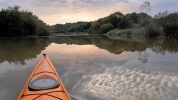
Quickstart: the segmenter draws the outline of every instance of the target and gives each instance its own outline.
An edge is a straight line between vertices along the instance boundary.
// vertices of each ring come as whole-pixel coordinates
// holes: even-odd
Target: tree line
[[[86,22],[78,21],[80,22],[72,23],[60,24],[52,25],[50,28],[50,32],[53,33],[60,33],[75,32],[87,32],[88,30],[91,26],[91,22]]]
[[[105,34],[112,35],[110,34],[121,35],[133,35],[140,36],[142,35],[148,37],[164,36],[169,37],[178,37],[178,13],[175,13],[165,14],[167,11],[163,12],[160,12],[154,17],[149,16],[147,13],[141,12],[143,13],[138,13],[134,12],[130,14],[127,14],[125,15],[120,12],[117,12],[110,15],[104,18],[101,18],[96,21],[92,22],[89,33],[92,34]]]
[[[18,37],[35,36],[43,36],[50,35],[49,32],[49,26],[37,17],[38,16],[33,15],[33,13],[26,10],[20,10],[20,6],[14,5],[13,7],[9,7],[6,9],[1,8],[3,9],[0,12],[0,37]]]
[[[136,13],[136,12],[125,14],[125,15],[120,12],[116,12],[106,17],[98,19],[98,20],[90,22],[83,22],[81,21],[74,23],[58,24],[50,26],[49,26],[32,13],[26,10],[20,10],[20,6],[17,6],[9,7],[6,9],[2,9],[0,12],[0,37],[15,37],[36,36],[46,36],[51,34],[49,33],[53,33],[84,32],[90,34],[100,34],[115,35],[136,36],[155,37],[160,36],[164,36],[173,38],[177,38],[178,36],[178,14],[177,12],[173,13],[169,13],[168,11],[160,12],[156,15],[152,17],[147,14],[151,9],[150,2],[145,2],[144,4],[140,6],[140,13]]]
[[[173,13],[169,13],[168,11],[160,12],[156,15],[153,17],[149,16],[151,15],[146,14],[151,11],[151,3],[147,1],[142,4],[139,9],[140,9],[140,13],[133,12],[133,13],[124,14],[120,12],[116,12],[106,17],[98,19],[98,20],[90,22],[80,22],[74,23],[58,24],[51,26],[51,31],[59,33],[62,32],[87,32],[90,34],[100,34],[115,35],[134,36],[139,37],[137,36],[148,37],[153,37],[164,36],[173,38],[177,38],[178,36],[178,14],[177,12]],[[86,26],[85,28],[83,27]],[[55,26],[55,30],[54,28]]]

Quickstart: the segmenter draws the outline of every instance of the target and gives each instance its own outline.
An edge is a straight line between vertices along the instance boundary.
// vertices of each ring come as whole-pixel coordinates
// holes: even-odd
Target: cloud
[[[70,22],[83,21],[91,21],[96,20],[103,17],[108,16],[108,15],[117,11],[119,11],[125,14],[128,13],[135,12],[139,12],[139,7],[142,3],[143,5],[143,1],[137,0],[24,0],[1,0],[0,3],[0,7],[6,8],[8,6],[12,6],[13,4],[20,5],[22,9],[27,9],[32,12],[45,22],[51,25],[53,24],[60,23]],[[166,8],[163,5],[169,4],[170,6],[166,7],[167,9],[165,10],[168,10],[173,11],[175,8],[175,11],[178,7],[176,6],[172,6],[171,5],[175,4],[174,5],[178,4],[178,1],[174,0],[168,0],[170,1],[164,0],[151,0],[152,12],[148,13],[152,15],[153,15],[160,11],[161,10]],[[75,16],[71,16],[71,14],[76,14]],[[64,16],[62,17],[57,17],[55,16]]]
[[[3,3],[7,3],[6,6],[16,4],[16,5],[20,5],[22,9],[27,9],[32,12],[36,15],[41,19],[47,23],[50,24],[63,23],[67,22],[86,21],[91,21],[96,20],[99,18],[104,17],[120,9],[125,9],[123,5],[124,3],[128,3],[128,0],[32,0],[26,1],[18,0],[11,0],[12,3],[5,1],[0,2]],[[1,5],[0,5],[1,7],[5,7]],[[119,4],[121,6],[118,8]],[[55,17],[57,16],[62,16],[60,17]]]

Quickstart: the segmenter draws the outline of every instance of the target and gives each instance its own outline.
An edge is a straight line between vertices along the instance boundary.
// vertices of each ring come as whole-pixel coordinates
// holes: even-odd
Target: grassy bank
[[[134,24],[132,23],[129,27],[125,29],[116,28],[113,30],[111,30],[105,34],[107,35],[111,35],[126,36],[130,36],[139,37],[137,36],[146,37],[158,37],[162,36],[170,38],[178,38],[178,13],[173,13],[163,17],[157,18],[152,18],[146,19],[144,20],[139,23]]]
[[[165,16],[166,11],[164,12],[159,12],[157,16],[156,14],[155,17],[152,17],[145,13],[135,13],[127,14],[125,15],[120,12],[117,12],[110,15],[106,17],[98,19],[97,21],[92,22],[92,24],[89,33],[92,34],[99,34],[114,35],[123,36],[148,37],[155,37],[164,36],[170,38],[178,38],[178,13],[172,13],[168,14],[168,12]]]
[[[106,35],[114,35],[123,36],[127,36],[142,37],[153,37],[164,36],[164,32],[162,27],[159,27],[153,24],[151,25],[150,25],[143,27],[136,28],[126,29],[122,29],[124,30],[118,29],[112,30],[106,33]]]

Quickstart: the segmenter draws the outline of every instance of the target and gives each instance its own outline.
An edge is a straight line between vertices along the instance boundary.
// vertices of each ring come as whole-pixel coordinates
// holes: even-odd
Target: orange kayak
[[[30,76],[24,87],[16,100],[71,100],[61,80],[48,56],[45,53],[44,55],[39,62]]]

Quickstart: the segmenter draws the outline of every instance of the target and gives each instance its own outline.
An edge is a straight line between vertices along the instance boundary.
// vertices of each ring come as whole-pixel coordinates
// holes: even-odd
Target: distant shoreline
[[[79,36],[88,35],[92,35],[90,34],[78,34],[72,33],[68,34],[62,33],[52,33],[51,36]]]

